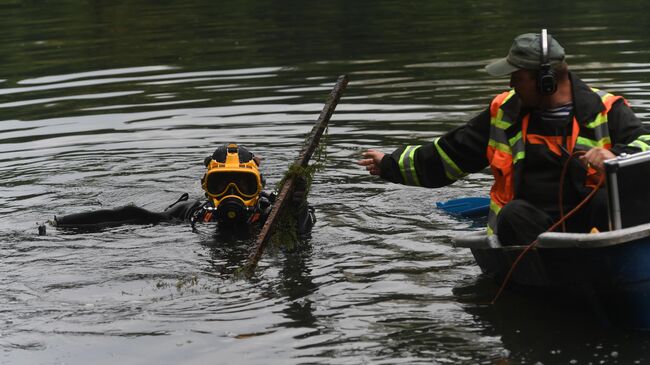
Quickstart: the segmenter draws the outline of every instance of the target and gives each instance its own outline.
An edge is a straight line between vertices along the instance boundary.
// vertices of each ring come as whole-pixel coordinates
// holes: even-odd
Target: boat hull
[[[599,316],[606,316],[606,322],[628,328],[650,329],[650,224],[616,231],[592,234],[560,233],[545,233],[541,235],[537,246],[525,254],[513,272],[509,285],[514,285],[529,290],[567,292],[577,293],[590,302]],[[524,250],[526,246],[500,246],[495,237],[487,237],[481,233],[475,233],[454,239],[455,246],[469,248],[482,271],[486,274],[495,278],[498,284],[502,283],[511,267]]]

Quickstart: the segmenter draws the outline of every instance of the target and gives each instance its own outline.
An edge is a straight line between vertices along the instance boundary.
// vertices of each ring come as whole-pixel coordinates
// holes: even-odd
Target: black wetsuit
[[[218,222],[220,226],[241,228],[242,225],[264,224],[275,200],[275,195],[260,190],[265,184],[265,179],[260,173],[258,178],[255,182],[255,194],[259,192],[256,204],[251,207],[247,207],[235,199],[235,203],[228,202],[229,197],[225,197],[219,204],[218,210],[210,200],[189,200],[189,194],[185,193],[175,202],[169,206],[162,212],[153,212],[143,208],[132,205],[111,209],[105,209],[54,217],[54,223],[57,227],[68,228],[90,228],[122,225],[127,224],[155,224],[163,222],[191,222],[193,229],[196,222]],[[292,206],[297,223],[298,233],[302,235],[310,232],[315,220],[314,209],[308,205],[306,201],[307,181],[303,178],[296,178],[290,202]],[[257,167],[260,161],[255,159],[254,154],[244,147],[233,144],[228,144],[215,149],[212,155],[205,158],[204,164],[207,168],[212,160],[224,164],[229,154],[236,152],[236,158],[242,162],[254,161]],[[39,234],[46,231],[42,225],[39,229]],[[204,181],[206,174],[200,179],[205,190]]]
[[[105,209],[54,217],[54,223],[57,227],[66,228],[83,228],[117,226],[131,224],[157,224],[163,222],[190,222],[193,227],[196,222],[204,222],[217,221],[215,216],[211,214],[213,206],[211,202],[198,200],[188,200],[189,196],[186,192],[175,202],[162,212],[155,212],[133,205],[128,205],[112,209]],[[310,232],[315,221],[314,208],[302,201],[292,201],[297,212],[298,233],[302,235]],[[263,224],[267,217],[275,200],[275,195],[262,192],[256,206],[251,213],[246,223],[251,224]]]
[[[193,213],[204,204],[198,200],[188,201],[185,199],[171,206],[163,212],[153,212],[143,208],[133,205],[128,205],[111,209],[103,209],[94,211],[71,214],[63,216],[55,216],[54,220],[57,226],[62,227],[90,226],[101,225],[107,226],[129,224],[154,224],[162,222],[181,221],[189,221]]]

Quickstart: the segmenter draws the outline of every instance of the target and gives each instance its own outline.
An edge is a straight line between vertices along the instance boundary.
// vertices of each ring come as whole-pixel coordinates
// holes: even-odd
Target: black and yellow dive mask
[[[211,158],[206,160],[207,170],[201,181],[203,189],[211,200],[219,215],[221,205],[225,208],[223,213],[227,219],[242,219],[241,215],[247,208],[256,206],[260,193],[263,187],[262,180],[257,163],[253,160],[253,155],[244,148],[240,148],[235,144],[230,144],[225,148],[218,148]],[[234,209],[238,205],[242,209]]]

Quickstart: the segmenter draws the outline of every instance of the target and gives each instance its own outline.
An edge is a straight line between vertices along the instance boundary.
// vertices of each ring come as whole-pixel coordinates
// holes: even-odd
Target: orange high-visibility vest
[[[512,137],[508,138],[505,131],[516,122],[515,117],[504,113],[502,106],[515,95],[515,90],[497,95],[492,101],[490,107],[490,135],[487,150],[487,157],[495,180],[490,192],[490,209],[488,217],[488,235],[496,234],[496,227],[497,217],[502,207],[512,200],[515,192],[514,187],[513,174],[514,166],[525,158],[525,143],[546,143],[546,141],[536,141],[536,138],[527,138],[527,130],[530,114],[525,115],[521,121],[521,130]],[[607,120],[607,115],[615,102],[623,98],[595,89],[591,89],[600,96],[605,109],[581,127],[574,116],[571,139],[567,142],[569,153],[575,149],[586,150],[596,147],[611,149],[611,142]],[[591,168],[588,174],[587,183],[593,180],[593,175],[597,172]]]

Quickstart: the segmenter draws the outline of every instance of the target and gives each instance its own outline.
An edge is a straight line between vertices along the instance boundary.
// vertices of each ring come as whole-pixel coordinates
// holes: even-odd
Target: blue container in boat
[[[442,202],[436,202],[437,209],[441,209],[450,214],[459,215],[466,217],[478,217],[487,216],[489,209],[490,199],[485,197],[465,197]]]

